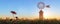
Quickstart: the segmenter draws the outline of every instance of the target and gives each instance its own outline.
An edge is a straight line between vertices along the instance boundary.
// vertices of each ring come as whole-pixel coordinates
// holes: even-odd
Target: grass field
[[[54,20],[18,20],[8,19],[4,20],[0,19],[0,24],[60,24],[60,20],[52,19]]]

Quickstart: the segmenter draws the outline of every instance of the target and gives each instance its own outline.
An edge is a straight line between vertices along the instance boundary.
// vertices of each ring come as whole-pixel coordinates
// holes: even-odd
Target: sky
[[[60,0],[0,0],[0,17],[4,17],[2,18],[7,17],[13,17],[13,16],[10,12],[10,11],[14,11],[18,14],[14,16],[16,16],[20,18],[38,18],[39,16],[39,8],[37,6],[38,2],[44,2],[45,3],[45,7],[46,5],[50,5],[50,8],[46,8],[46,7],[42,10],[44,11],[44,18],[55,18],[59,19],[60,15],[60,10],[59,12],[60,8],[60,4],[59,6],[60,2]]]

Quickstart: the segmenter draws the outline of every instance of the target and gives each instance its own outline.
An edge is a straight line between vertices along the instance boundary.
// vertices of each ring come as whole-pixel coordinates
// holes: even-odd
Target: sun
[[[47,19],[48,17],[47,18],[48,14],[49,13],[44,13],[44,18]]]
[[[44,11],[44,18],[47,19],[51,16],[50,11]]]

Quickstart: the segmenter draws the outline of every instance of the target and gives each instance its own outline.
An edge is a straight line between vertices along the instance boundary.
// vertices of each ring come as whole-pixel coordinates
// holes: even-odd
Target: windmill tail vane
[[[45,6],[48,8],[50,8],[50,5]]]

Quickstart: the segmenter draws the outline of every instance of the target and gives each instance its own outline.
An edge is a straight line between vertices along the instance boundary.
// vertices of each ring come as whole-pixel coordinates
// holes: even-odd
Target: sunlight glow
[[[48,16],[51,16],[51,12],[48,10],[44,10],[44,18],[47,19],[51,17]]]

